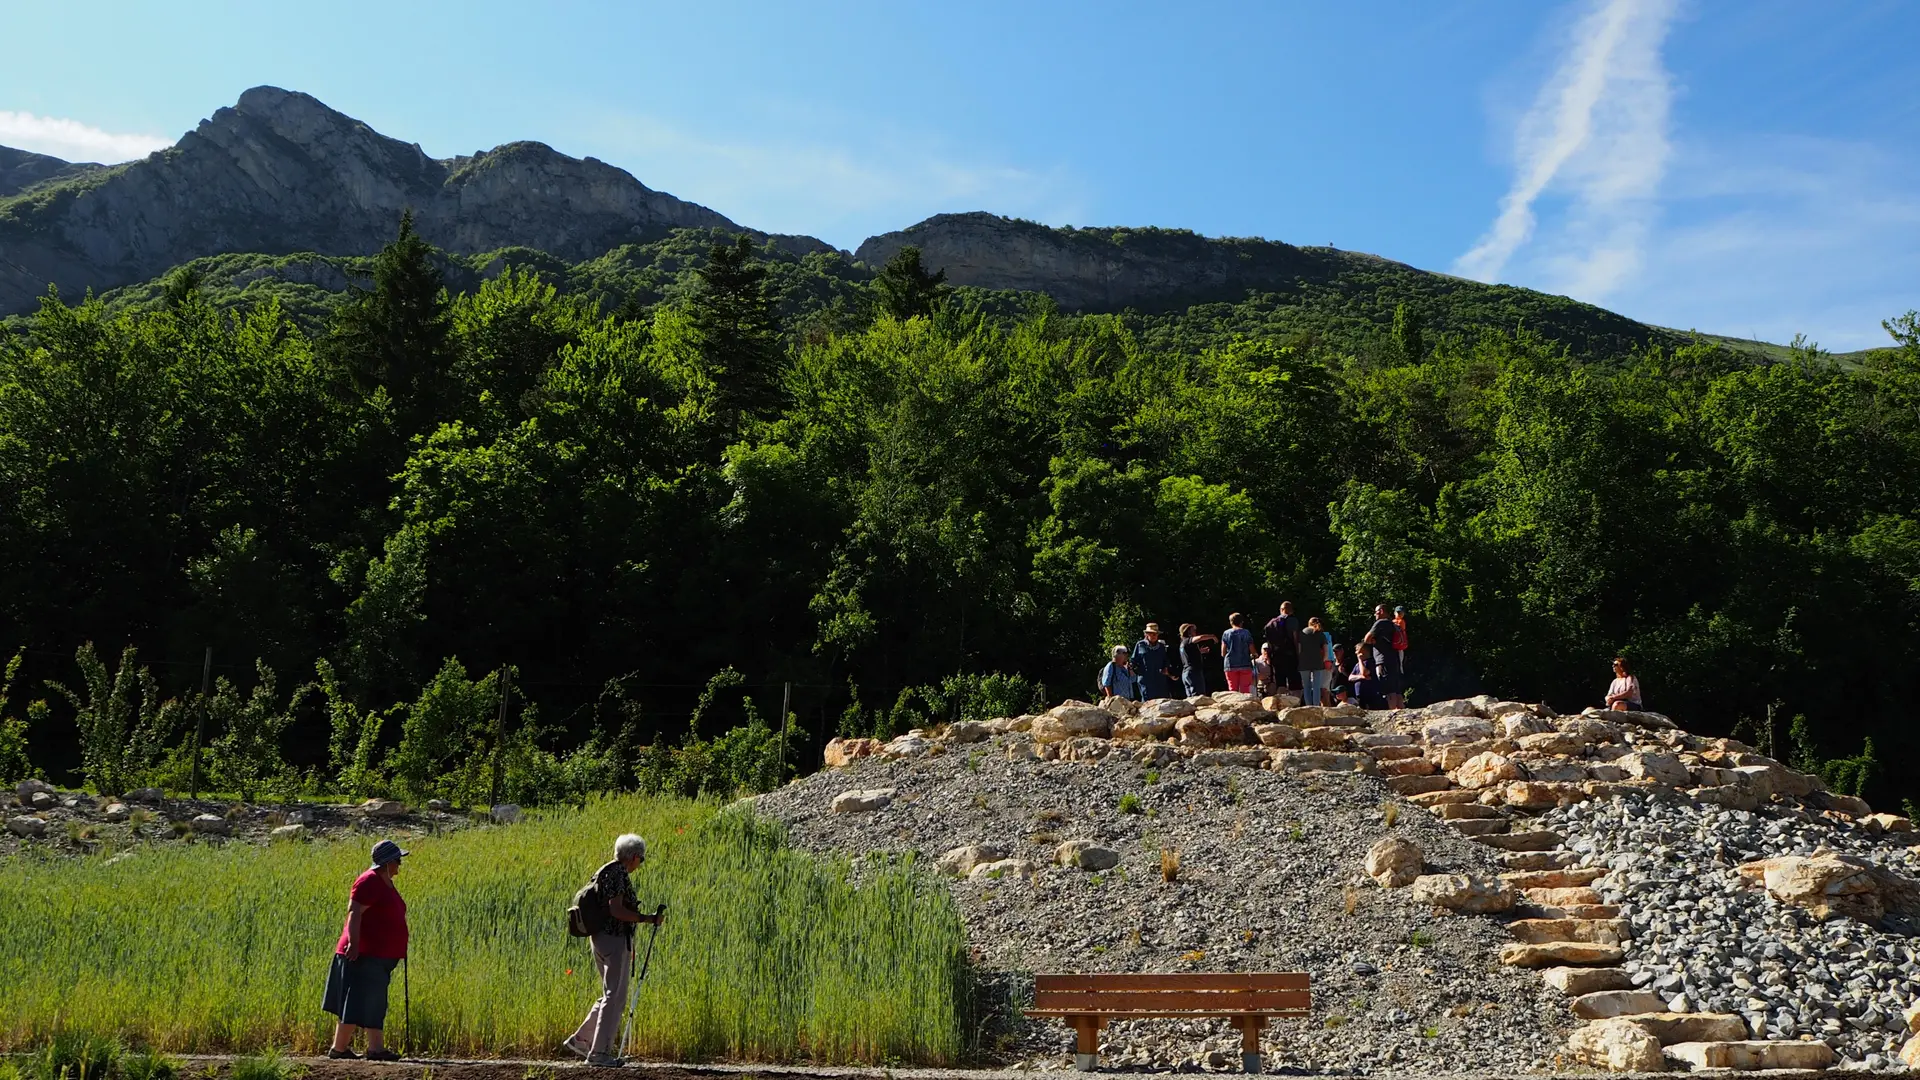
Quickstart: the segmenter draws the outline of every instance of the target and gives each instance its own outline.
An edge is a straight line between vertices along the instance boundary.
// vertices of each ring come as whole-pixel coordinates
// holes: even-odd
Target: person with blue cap
[[[351,1049],[356,1032],[364,1028],[367,1038],[366,1060],[398,1061],[399,1055],[384,1045],[384,1022],[388,1006],[388,990],[394,969],[407,954],[408,934],[405,902],[392,883],[407,853],[391,840],[380,840],[371,851],[372,866],[358,876],[351,887],[349,909],[326,985],[323,1009],[339,1018],[328,1058],[351,1059],[360,1057]]]

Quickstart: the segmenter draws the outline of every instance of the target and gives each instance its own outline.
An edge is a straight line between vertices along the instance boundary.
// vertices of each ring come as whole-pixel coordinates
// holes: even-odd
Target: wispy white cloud
[[[109,132],[71,119],[38,116],[31,113],[0,110],[0,145],[70,160],[112,164],[142,157],[173,144],[174,140],[152,135]]]
[[[1911,152],[1860,141],[1801,136],[1761,135],[1696,139],[1677,147],[1664,193],[1664,222],[1649,240],[1645,269],[1617,292],[1610,305],[1633,317],[1659,325],[1782,342],[1801,332],[1835,352],[1889,344],[1879,321],[1920,305],[1920,198],[1905,181],[1917,168]]]
[[[1076,220],[1085,204],[1081,185],[1063,168],[1038,169],[996,162],[958,160],[936,148],[899,138],[874,138],[858,147],[783,137],[759,141],[714,138],[693,134],[651,117],[625,115],[596,118],[581,139],[604,148],[594,153],[626,169],[647,185],[716,209],[744,225],[767,231],[810,234],[851,250],[870,234],[901,228],[934,213],[982,209],[1054,223]]]
[[[1515,135],[1515,177],[1488,232],[1454,264],[1455,272],[1484,281],[1500,280],[1517,254],[1544,286],[1589,300],[1602,299],[1639,270],[1649,231],[1658,212],[1656,196],[1669,156],[1668,124],[1672,85],[1660,53],[1674,14],[1672,0],[1599,0],[1573,27],[1565,55],[1518,124]],[[1536,203],[1564,197],[1564,213],[1538,238]]]

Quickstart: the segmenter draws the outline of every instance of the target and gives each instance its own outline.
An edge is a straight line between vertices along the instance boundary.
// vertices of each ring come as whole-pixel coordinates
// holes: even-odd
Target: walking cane
[[[638,989],[645,976],[651,958],[661,921],[661,917],[666,909],[666,905],[662,902],[657,908],[648,947],[641,967],[635,976],[628,1004],[628,1013],[621,1041],[622,1052],[624,1056],[630,1044],[631,1032],[637,1008]],[[629,944],[630,970],[633,945],[630,937]]]
[[[411,1056],[410,993],[410,969],[407,957],[402,957],[403,977],[403,1055]]]

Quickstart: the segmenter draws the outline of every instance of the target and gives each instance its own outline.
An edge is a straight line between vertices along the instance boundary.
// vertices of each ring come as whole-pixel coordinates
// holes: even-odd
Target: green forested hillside
[[[372,261],[226,256],[158,284],[71,307],[51,301],[0,344],[0,635],[28,648],[5,715],[53,700],[26,732],[38,768],[71,768],[70,705],[41,680],[76,683],[75,647],[138,645],[160,696],[197,691],[204,647],[241,694],[261,660],[279,674],[280,750],[306,783],[364,788],[432,777],[493,736],[494,709],[470,678],[513,664],[517,726],[547,749],[682,740],[692,713],[710,737],[752,711],[775,716],[791,683],[793,760],[812,761],[831,730],[898,729],[934,713],[1087,692],[1105,645],[1132,638],[1145,618],[1219,629],[1234,609],[1264,618],[1284,596],[1356,636],[1378,600],[1412,609],[1416,700],[1482,690],[1573,708],[1598,701],[1615,651],[1636,659],[1651,707],[1798,759],[1826,759],[1837,784],[1883,799],[1912,794],[1912,778],[1876,765],[1920,749],[1901,715],[1920,657],[1920,340],[1911,317],[1895,324],[1898,348],[1847,369],[1809,353],[1770,363],[1519,290],[1489,288],[1381,264],[1377,277],[1153,315],[1062,315],[1041,297],[958,291],[897,265],[878,277],[833,255],[794,256],[689,232],[572,267],[523,251],[455,260],[406,237]],[[748,695],[723,708],[700,689],[730,667]],[[322,660],[325,689],[285,703]]]

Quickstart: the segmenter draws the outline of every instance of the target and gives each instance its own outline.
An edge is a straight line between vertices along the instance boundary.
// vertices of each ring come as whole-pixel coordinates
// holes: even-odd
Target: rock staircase
[[[1609,873],[1604,867],[1577,867],[1578,856],[1566,849],[1560,833],[1526,828],[1508,810],[1462,799],[1464,792],[1445,789],[1411,797],[1452,828],[1477,842],[1500,850],[1508,870],[1500,874],[1500,888],[1513,899],[1509,929],[1515,940],[1502,948],[1500,959],[1506,965],[1540,970],[1547,984],[1568,995],[1573,1016],[1591,1022],[1569,1039],[1568,1050],[1579,1064],[1617,1071],[1652,1072],[1675,1067],[1745,1071],[1782,1069],[1823,1070],[1834,1064],[1837,1055],[1824,1042],[1752,1039],[1742,1016],[1719,1013],[1674,1012],[1660,995],[1636,987],[1621,965],[1632,931],[1619,906],[1606,903],[1594,886]]]

